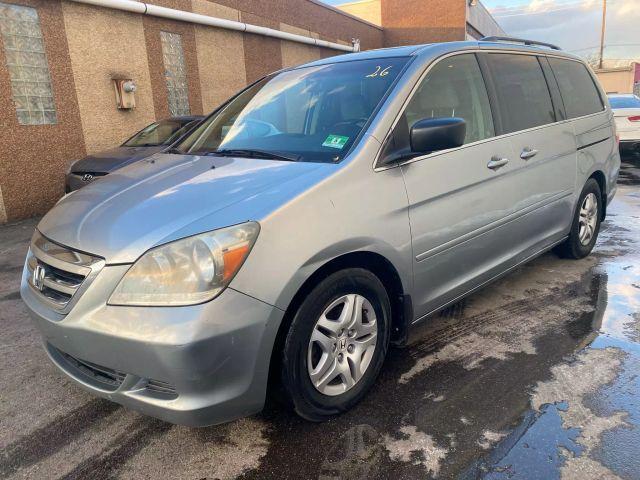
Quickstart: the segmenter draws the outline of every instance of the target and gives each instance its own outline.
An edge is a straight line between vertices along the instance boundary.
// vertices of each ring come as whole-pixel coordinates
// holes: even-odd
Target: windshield
[[[244,91],[218,112],[206,120],[176,147],[179,152],[195,154],[213,153],[314,162],[334,162],[343,158],[408,60],[407,58],[389,58],[385,59],[365,60],[306,67],[281,73],[264,79]]]
[[[640,108],[640,98],[636,96],[628,96],[626,97],[609,97],[610,104],[612,108],[616,109],[633,108]]]
[[[133,147],[152,146],[162,145],[171,143],[176,140],[180,134],[186,133],[188,124],[183,121],[168,119],[151,124],[136,134],[124,143],[125,146]],[[179,131],[180,133],[176,135]]]

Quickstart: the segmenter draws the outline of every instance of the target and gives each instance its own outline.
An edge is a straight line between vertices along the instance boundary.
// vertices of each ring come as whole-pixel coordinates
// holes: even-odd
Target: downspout
[[[353,38],[351,46],[286,32],[275,29],[190,12],[169,8],[132,0],[70,0],[78,3],[85,4],[168,19],[249,33],[300,43],[347,52],[354,52],[360,49],[359,40]]]

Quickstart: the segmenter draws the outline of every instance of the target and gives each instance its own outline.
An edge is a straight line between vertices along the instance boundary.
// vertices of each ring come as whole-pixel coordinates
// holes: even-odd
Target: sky
[[[485,6],[489,9],[505,31],[510,35],[533,39],[557,44],[564,49],[583,56],[596,55],[599,49],[603,0],[482,0]],[[605,41],[605,59],[615,64],[618,60],[633,59],[640,59],[640,0],[607,0],[607,27]],[[324,0],[334,6],[347,0]]]

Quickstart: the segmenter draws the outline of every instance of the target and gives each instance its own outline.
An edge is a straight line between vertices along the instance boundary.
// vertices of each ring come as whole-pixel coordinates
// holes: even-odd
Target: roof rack
[[[517,43],[521,43],[528,46],[540,46],[547,47],[554,50],[561,50],[561,48],[556,45],[548,43],[512,37],[500,36],[488,36],[483,38],[479,41],[488,42],[500,42]]]

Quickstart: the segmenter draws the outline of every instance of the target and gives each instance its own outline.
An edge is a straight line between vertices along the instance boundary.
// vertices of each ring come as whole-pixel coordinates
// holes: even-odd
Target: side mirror
[[[455,117],[440,117],[438,118],[427,118],[417,121],[412,127],[410,133],[410,143],[412,152],[419,153],[431,152],[459,147],[464,144],[466,132],[466,123],[464,119]]]

